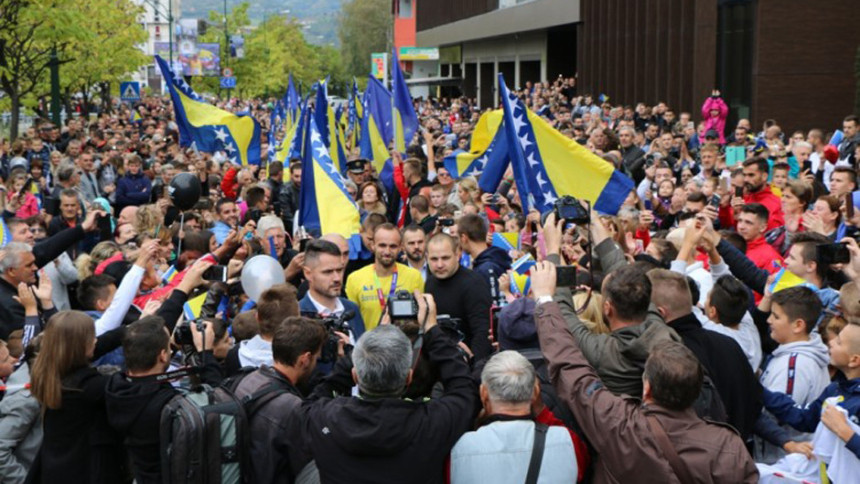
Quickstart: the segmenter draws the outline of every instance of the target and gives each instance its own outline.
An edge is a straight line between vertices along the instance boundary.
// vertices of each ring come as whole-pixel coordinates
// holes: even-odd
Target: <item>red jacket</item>
[[[767,230],[771,230],[785,224],[781,203],[781,199],[772,193],[770,186],[765,185],[760,191],[743,195],[744,204],[755,203],[759,203],[767,208],[770,216],[768,221]],[[734,227],[736,224],[731,206],[721,206],[719,212],[719,219],[722,227]]]
[[[238,183],[236,179],[240,168],[234,165],[226,171],[222,180],[221,186],[224,197],[235,201],[238,197],[238,194],[236,190]]]
[[[784,261],[779,252],[765,240],[764,236],[759,236],[757,239],[747,242],[747,247],[746,256],[760,269],[766,270],[769,274],[777,272],[779,268],[774,266],[774,261],[782,265]],[[754,293],[756,305],[759,302],[762,296],[756,292]]]

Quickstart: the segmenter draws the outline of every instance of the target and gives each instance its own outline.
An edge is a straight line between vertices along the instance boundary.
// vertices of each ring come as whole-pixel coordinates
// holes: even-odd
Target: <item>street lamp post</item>
[[[169,31],[168,38],[169,36],[170,64],[170,68],[173,69],[173,46],[174,28],[173,24],[174,20],[172,13],[172,0],[168,0],[168,13]]]
[[[60,115],[60,96],[59,73],[59,62],[56,47],[53,47],[50,56],[50,68],[51,90],[51,105],[52,121],[55,126],[59,127],[61,122]]]

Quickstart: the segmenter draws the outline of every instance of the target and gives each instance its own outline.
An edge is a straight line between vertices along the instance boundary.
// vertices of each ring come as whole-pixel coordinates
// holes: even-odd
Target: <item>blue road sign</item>
[[[121,82],[120,87],[121,101],[137,101],[141,99],[140,92],[140,82]]]
[[[236,87],[236,78],[234,77],[221,77],[220,80],[220,87],[224,89],[232,89]]]

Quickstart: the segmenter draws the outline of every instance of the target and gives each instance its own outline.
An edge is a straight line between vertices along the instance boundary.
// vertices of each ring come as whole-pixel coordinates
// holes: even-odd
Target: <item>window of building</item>
[[[730,109],[728,126],[732,126],[741,118],[749,118],[752,98],[752,73],[754,42],[754,24],[755,3],[749,0],[723,0],[718,7],[716,88],[721,90],[723,97]]]
[[[535,0],[499,0],[499,7],[500,9],[505,8],[516,6],[521,4],[528,3],[533,1]]]
[[[412,0],[398,0],[399,4],[398,5],[398,14],[399,18],[409,18],[413,17]]]

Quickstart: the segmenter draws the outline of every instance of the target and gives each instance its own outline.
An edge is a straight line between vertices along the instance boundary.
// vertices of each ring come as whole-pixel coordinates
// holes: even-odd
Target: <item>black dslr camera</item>
[[[203,321],[199,319],[188,321],[186,321],[176,326],[174,332],[174,340],[176,344],[184,347],[189,346],[194,350],[194,342],[191,327],[192,324],[196,325],[198,331],[202,334],[205,330],[205,326]]]
[[[461,329],[461,320],[458,318],[453,318],[446,314],[437,315],[436,325],[444,331],[452,336],[459,342],[463,342],[465,339],[465,335]]]
[[[338,332],[349,335],[351,331],[348,321],[352,319],[355,315],[354,311],[347,310],[337,317],[320,318],[319,314],[315,312],[302,312],[301,315],[318,321],[324,326],[329,336],[323,346],[319,360],[321,363],[332,363],[336,361],[338,356],[337,347],[340,339],[334,332]]]
[[[391,321],[414,320],[418,320],[418,305],[416,300],[410,292],[403,290],[398,290],[389,298],[387,309]]]
[[[565,224],[570,223],[581,225],[590,223],[590,216],[589,209],[583,206],[578,199],[572,196],[566,195],[558,199],[554,204],[553,209],[541,215],[541,224],[544,225],[549,214],[555,213],[557,221],[562,220]]]

